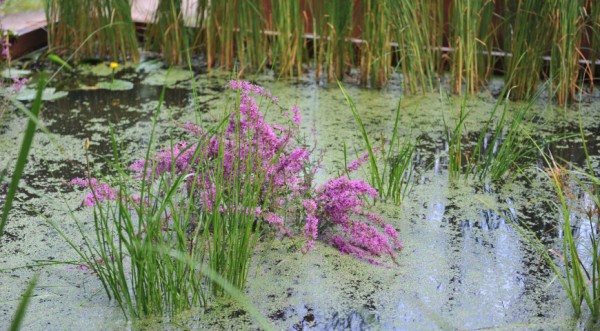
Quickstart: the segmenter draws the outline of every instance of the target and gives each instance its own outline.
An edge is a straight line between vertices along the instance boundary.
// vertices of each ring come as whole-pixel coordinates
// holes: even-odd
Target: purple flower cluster
[[[112,188],[106,183],[98,181],[96,178],[87,179],[81,178],[75,178],[70,181],[71,185],[90,190],[82,203],[85,206],[92,206],[97,203],[101,203],[107,201],[113,201],[117,199],[117,194],[116,190]]]
[[[387,254],[394,258],[396,250],[402,249],[402,243],[399,239],[397,231],[390,225],[383,222],[380,214],[366,211],[367,206],[364,198],[375,198],[379,195],[376,190],[362,180],[351,180],[345,177],[338,177],[330,180],[315,190],[315,198],[305,203],[305,207],[308,215],[305,227],[305,234],[313,240],[317,238],[317,230],[319,222],[328,224],[324,232],[328,234],[330,243],[343,253],[350,254],[369,261],[377,264],[377,258]],[[313,244],[309,240],[309,245]]]
[[[191,140],[179,142],[168,149],[159,152],[149,160],[136,161],[130,166],[135,178],[153,180],[166,175],[186,176],[188,194],[196,195],[200,210],[210,211],[246,210],[247,214],[261,220],[283,235],[301,235],[307,239],[304,251],[309,251],[320,238],[328,241],[342,252],[376,263],[383,255],[395,256],[395,251],[402,248],[402,244],[395,229],[382,221],[381,215],[367,211],[367,199],[375,199],[378,195],[376,190],[361,180],[351,180],[345,177],[331,179],[316,189],[312,187],[311,179],[316,171],[311,162],[311,150],[299,140],[300,110],[294,105],[289,112],[284,112],[283,119],[287,121],[287,126],[268,123],[260,109],[259,102],[266,102],[269,106],[278,100],[268,90],[248,82],[232,80],[229,87],[238,94],[238,105],[230,116],[228,126],[220,133],[209,133],[196,125],[187,123],[182,126],[195,137]],[[217,191],[227,194],[236,189],[235,182],[259,186],[259,207],[250,209],[240,206],[223,205],[223,201],[218,199]],[[88,205],[117,198],[115,191],[108,186],[95,180],[73,179],[72,184],[85,188],[92,188],[94,192],[86,197],[84,204]],[[368,155],[356,161],[356,168],[367,160]],[[215,182],[216,173],[222,180]]]

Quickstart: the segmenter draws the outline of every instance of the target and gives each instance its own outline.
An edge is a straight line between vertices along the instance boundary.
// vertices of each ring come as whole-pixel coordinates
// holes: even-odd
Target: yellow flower
[[[116,69],[119,65],[119,64],[115,62],[111,62],[110,64],[110,68],[112,69]]]

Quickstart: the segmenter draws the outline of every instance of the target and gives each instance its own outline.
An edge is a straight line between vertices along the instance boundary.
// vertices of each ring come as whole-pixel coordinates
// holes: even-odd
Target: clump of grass
[[[124,61],[128,59],[135,61],[139,60],[138,44],[134,25],[131,16],[131,6],[129,0],[88,0],[84,1],[72,0],[45,0],[45,7],[48,26],[48,44],[53,52],[68,52],[76,50],[75,54],[76,58],[89,57],[110,59],[114,61]]]
[[[494,46],[495,29],[492,18],[493,18],[494,2],[490,0],[460,0],[452,2],[451,14],[452,19],[450,45],[453,49],[451,55],[451,69],[454,93],[461,94],[464,82],[467,93],[475,93],[491,74],[492,64],[491,52]]]
[[[556,97],[558,104],[564,105],[571,101],[575,98],[578,88],[579,66],[579,61],[583,55],[581,51],[581,38],[585,20],[583,16],[583,0],[553,0],[552,5],[548,8],[556,8],[548,14],[551,24],[551,48],[550,79],[552,83],[551,93]]]
[[[287,1],[271,0],[273,30],[277,33],[274,37],[272,53],[276,58],[274,60],[277,65],[279,76],[288,77],[295,76],[294,69],[297,75],[302,75],[302,66],[304,58],[304,51],[306,43],[304,39],[304,18],[301,12],[301,1]]]
[[[347,70],[353,62],[352,45],[347,39],[351,34],[353,30],[353,2],[349,2],[344,0],[332,0],[325,2],[325,14],[324,12],[325,23],[320,25],[327,31],[324,32],[318,31],[319,35],[327,37],[325,57],[324,56],[325,65],[328,69],[328,76],[330,80],[336,79],[342,80]]]
[[[360,57],[360,84],[365,85],[371,84],[376,87],[382,87],[388,79],[391,69],[391,63],[392,55],[390,42],[391,32],[390,34],[391,25],[389,21],[391,16],[388,13],[390,9],[390,1],[370,0],[363,0],[361,4],[364,14],[361,38],[363,42],[360,47],[361,52]]]
[[[527,126],[530,122],[528,117],[537,97],[532,98],[523,106],[518,108],[514,114],[509,114],[509,96],[511,90],[507,84],[501,93],[484,127],[480,132],[478,141],[469,160],[469,167],[465,175],[468,177],[470,173],[476,176],[482,181],[489,178],[496,182],[502,181],[509,172],[521,170],[533,161],[536,153],[536,148],[532,138],[528,133]],[[499,119],[495,119],[497,112],[502,107],[502,112]]]
[[[461,101],[458,117],[453,128],[448,123],[443,115],[444,131],[446,135],[448,166],[449,175],[451,179],[455,179],[461,176],[463,169],[463,158],[467,158],[467,150],[463,144],[463,132],[466,128],[465,122],[469,113],[467,109],[467,98],[465,93]]]
[[[515,99],[530,99],[534,95],[541,77],[543,61],[542,57],[546,52],[548,31],[547,27],[548,21],[544,14],[544,5],[547,1],[541,0],[526,1],[522,0],[517,1],[505,0],[504,5],[504,49],[513,53],[504,58],[505,74],[504,78],[507,85],[512,83],[511,96]]]
[[[444,20],[442,0],[415,2],[407,0],[390,1],[390,18],[396,32],[393,36],[398,44],[396,51],[402,74],[405,91],[412,93],[417,93],[421,91],[434,91],[437,74],[437,70],[441,68],[441,53],[439,49],[443,43],[443,32]]]
[[[515,171],[519,171],[530,164],[535,158],[536,146],[528,132],[528,126],[531,122],[530,112],[539,95],[541,90],[523,106],[514,111],[509,110],[510,93],[514,87],[510,85],[511,79],[502,90],[483,128],[479,131],[476,143],[468,141],[468,134],[464,134],[466,127],[466,119],[469,113],[467,109],[467,96],[462,96],[458,117],[454,126],[450,128],[444,116],[443,118],[448,157],[448,168],[450,179],[460,178],[463,174],[466,180],[472,175],[482,181],[489,179],[496,182],[503,180],[509,174]],[[499,110],[502,109],[498,119]]]
[[[412,177],[414,170],[414,162],[415,143],[402,143],[399,137],[398,133],[400,122],[400,100],[397,105],[392,133],[388,146],[383,145],[380,150],[376,149],[372,144],[368,134],[356,107],[353,101],[340,82],[339,84],[340,88],[349,105],[362,137],[366,152],[364,156],[360,157],[350,165],[347,164],[347,156],[345,152],[345,166],[348,177],[350,172],[354,171],[364,163],[368,164],[369,170],[369,182],[378,192],[381,199],[400,204],[412,187]],[[379,161],[381,158],[383,162],[383,166]]]

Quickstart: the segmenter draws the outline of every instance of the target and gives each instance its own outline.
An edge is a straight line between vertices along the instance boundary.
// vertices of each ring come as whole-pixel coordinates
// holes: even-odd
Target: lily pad
[[[163,65],[161,61],[157,60],[150,60],[143,62],[139,63],[135,69],[135,71],[139,73],[139,72],[150,73],[161,69]]]
[[[133,89],[134,85],[133,83],[128,81],[117,79],[113,80],[100,82],[96,84],[96,87],[100,89],[105,89],[113,91],[122,91],[129,90]]]
[[[158,70],[148,75],[142,82],[142,84],[157,86],[162,86],[173,87],[179,82],[187,80],[193,78],[193,72],[188,70],[178,69],[171,69],[167,70]]]
[[[42,94],[42,100],[46,101],[50,101],[58,99],[67,96],[69,92],[63,91],[58,91],[54,88],[50,87],[45,89]],[[37,92],[36,89],[27,87],[21,90],[16,96],[17,99],[21,101],[29,101],[34,100]]]
[[[85,75],[91,75],[101,77],[106,77],[118,72],[129,66],[129,64],[121,64],[115,69],[110,68],[109,63],[103,62],[95,65],[80,65],[77,67],[80,72]]]
[[[2,78],[15,78],[13,77],[20,78],[25,77],[30,75],[32,71],[28,70],[10,69],[6,68],[8,69],[3,70],[1,74]]]

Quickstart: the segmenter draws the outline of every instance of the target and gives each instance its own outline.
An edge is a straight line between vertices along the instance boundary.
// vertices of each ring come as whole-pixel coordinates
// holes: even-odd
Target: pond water
[[[339,252],[325,243],[318,243],[307,255],[292,249],[292,243],[284,240],[258,244],[245,292],[248,298],[278,329],[336,329],[474,330],[491,329],[565,329],[590,327],[585,309],[584,316],[576,320],[563,288],[532,246],[510,224],[491,209],[505,210],[526,222],[547,245],[555,245],[560,236],[557,214],[549,209],[543,199],[554,199],[552,190],[543,173],[543,162],[503,186],[460,180],[451,182],[448,175],[443,121],[456,119],[461,100],[438,93],[401,98],[401,136],[419,139],[414,187],[401,206],[378,203],[374,208],[399,231],[405,246],[394,264],[375,266]],[[74,218],[88,224],[92,220],[91,209],[80,206],[84,194],[66,184],[72,178],[85,174],[84,140],[89,136],[95,171],[107,171],[103,158],[111,158],[109,122],[122,142],[123,153],[133,161],[142,157],[150,138],[150,130],[162,88],[144,72],[125,67],[117,77],[134,82],[134,89],[122,91],[94,90],[71,90],[66,97],[46,102],[41,119],[53,136],[40,133],[35,138],[16,203],[0,246],[0,329],[5,329],[20,295],[34,272],[41,276],[24,322],[24,329],[236,329],[259,329],[249,314],[234,302],[220,298],[204,312],[193,310],[166,321],[149,320],[134,324],[125,320],[119,308],[108,299],[95,275],[60,264],[41,267],[31,266],[41,261],[77,261],[75,253],[41,217],[52,219],[80,245]],[[349,107],[336,84],[319,84],[310,78],[292,81],[275,81],[269,76],[259,76],[256,82],[269,88],[287,106],[297,103],[303,114],[302,131],[324,151],[323,167],[316,180],[322,182],[342,169],[344,141],[349,149],[361,147],[361,138]],[[185,73],[169,85],[157,127],[159,145],[183,135],[176,123],[200,120],[211,124],[221,118],[226,102],[228,73],[214,72],[195,76],[194,85]],[[381,91],[347,87],[369,131],[378,142],[392,131],[395,108],[400,99],[401,89],[397,80]],[[539,114],[533,131],[540,138],[579,132],[577,109],[562,110],[540,100],[533,111]],[[0,167],[14,164],[26,120],[20,115],[8,114],[0,121]],[[593,163],[598,170],[600,99],[593,95],[579,105]],[[470,110],[466,125],[470,132],[478,132],[485,123],[496,100],[487,93],[470,98],[466,107]],[[552,145],[553,156],[579,164],[585,159],[579,138],[573,137]],[[71,80],[64,86],[91,85],[107,76]],[[199,110],[194,110],[191,86],[195,85]],[[6,194],[6,185],[1,185],[0,198]]]

